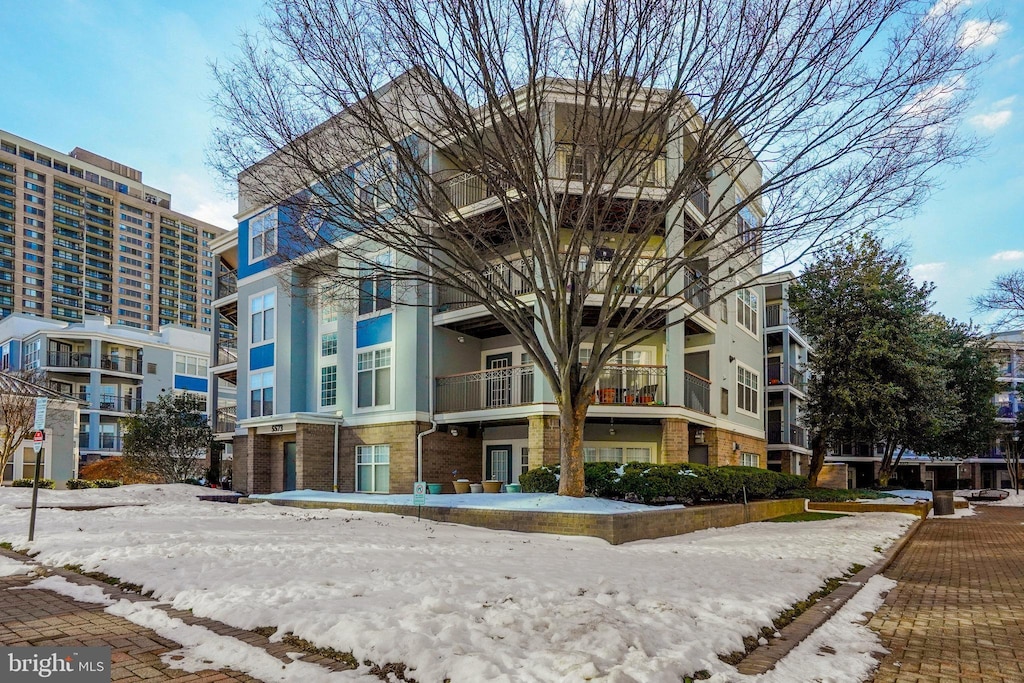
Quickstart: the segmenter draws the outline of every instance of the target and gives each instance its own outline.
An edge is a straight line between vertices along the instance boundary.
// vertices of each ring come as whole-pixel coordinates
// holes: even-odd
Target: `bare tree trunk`
[[[808,475],[808,485],[813,488],[817,486],[818,478],[823,467],[826,453],[825,440],[821,433],[816,433],[811,442],[812,453],[809,464]]]
[[[560,464],[559,495],[575,497],[583,497],[585,493],[583,458],[583,434],[587,411],[590,406],[585,402],[574,406],[572,398],[564,397],[559,401],[560,407]]]

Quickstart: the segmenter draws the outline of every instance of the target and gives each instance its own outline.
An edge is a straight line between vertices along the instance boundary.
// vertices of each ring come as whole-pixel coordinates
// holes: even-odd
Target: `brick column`
[[[247,493],[271,493],[270,460],[270,437],[266,435],[258,435],[255,429],[250,429],[246,441],[248,478]]]
[[[328,491],[333,490],[334,458],[334,426],[325,424],[303,424],[296,427],[296,486],[297,490],[310,489]]]
[[[665,463],[681,463],[688,462],[689,426],[688,421],[680,418],[662,418],[661,423],[662,428],[661,455],[661,461]]]
[[[560,463],[560,435],[559,431],[560,421],[557,416],[535,415],[529,417],[529,468],[533,469],[545,465],[555,465]]]
[[[237,491],[244,493],[249,493],[249,478],[248,447],[247,445],[248,437],[244,436],[235,436],[232,441],[233,455],[231,462],[232,482],[232,487]]]

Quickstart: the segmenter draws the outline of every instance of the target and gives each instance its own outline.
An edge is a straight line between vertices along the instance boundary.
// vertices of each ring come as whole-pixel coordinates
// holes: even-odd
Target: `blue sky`
[[[5,65],[5,100],[0,107],[0,127],[66,153],[77,145],[142,170],[145,183],[173,193],[174,208],[226,227],[233,227],[234,200],[226,196],[203,159],[212,123],[208,98],[215,86],[207,63],[232,57],[241,29],[256,30],[262,0],[0,0],[5,32],[0,45],[0,62]],[[1024,267],[1024,79],[1024,0],[962,0],[985,12],[998,13],[1001,24],[993,35],[994,60],[979,82],[979,93],[968,125],[989,138],[988,151],[961,168],[946,170],[941,177],[942,186],[918,215],[887,232],[889,240],[906,242],[916,278],[936,282],[935,301],[940,312],[962,319],[972,317],[969,298],[981,292],[998,272]]]

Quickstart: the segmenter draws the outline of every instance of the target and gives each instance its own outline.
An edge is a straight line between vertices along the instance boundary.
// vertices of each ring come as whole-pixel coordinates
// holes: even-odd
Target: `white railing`
[[[534,392],[534,365],[516,365],[445,376],[435,378],[435,410],[439,413],[468,411],[508,407],[532,403]]]

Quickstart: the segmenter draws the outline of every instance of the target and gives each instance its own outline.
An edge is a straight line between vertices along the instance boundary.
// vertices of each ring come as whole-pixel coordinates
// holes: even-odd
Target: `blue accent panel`
[[[356,347],[361,348],[391,342],[392,340],[392,315],[391,313],[359,321],[356,326]]]
[[[193,377],[180,375],[174,375],[174,389],[200,392],[208,392],[208,380],[204,378]]]
[[[274,344],[270,343],[249,349],[249,370],[255,370],[274,366]]]

